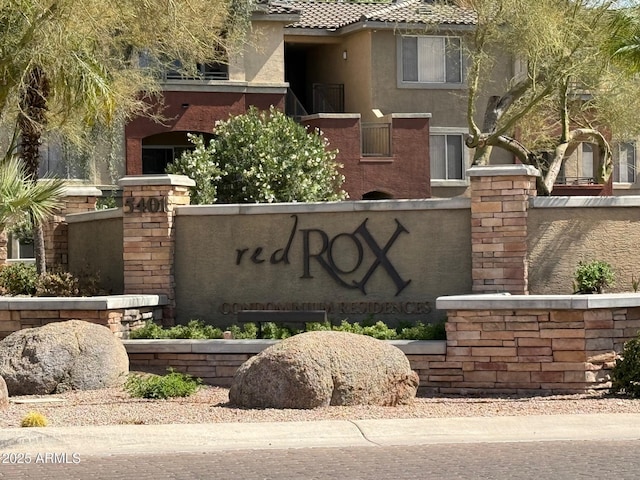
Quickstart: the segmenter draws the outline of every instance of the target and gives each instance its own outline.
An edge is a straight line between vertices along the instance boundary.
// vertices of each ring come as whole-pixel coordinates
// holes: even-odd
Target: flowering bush
[[[339,173],[340,166],[335,160],[337,152],[328,150],[328,142],[319,131],[310,132],[302,126],[273,107],[268,112],[251,107],[247,113],[216,123],[215,136],[207,145],[201,136],[193,135],[189,137],[195,148],[168,166],[167,173],[187,175],[197,183],[191,192],[192,204],[224,203],[303,202],[338,200],[346,198],[346,193],[340,189],[345,177]]]

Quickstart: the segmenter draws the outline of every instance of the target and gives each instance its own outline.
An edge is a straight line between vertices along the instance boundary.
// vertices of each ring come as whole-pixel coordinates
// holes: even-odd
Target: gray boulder
[[[121,341],[115,337],[107,327],[77,320],[63,322],[51,323],[41,327],[26,329],[14,332],[0,342],[0,376],[4,377],[10,395],[52,394],[70,390],[89,390],[121,385],[124,381],[129,369],[128,355]]]
[[[418,375],[411,370],[408,360],[401,350],[387,343],[367,336],[335,331],[317,331],[296,335],[266,349],[243,364],[235,374],[229,394],[230,403],[238,406],[252,408],[313,408],[334,405],[370,405],[393,406],[412,402],[415,397],[419,381]]]
[[[9,404],[9,397],[7,388],[6,383],[3,378],[3,377],[0,376],[0,411],[5,409],[8,408]]]

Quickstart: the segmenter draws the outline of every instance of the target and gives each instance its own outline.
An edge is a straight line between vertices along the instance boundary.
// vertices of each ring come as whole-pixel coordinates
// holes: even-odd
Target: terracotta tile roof
[[[469,25],[475,24],[476,16],[472,10],[450,5],[433,4],[423,0],[401,0],[394,3],[390,2],[345,2],[302,0],[293,0],[288,2],[284,1],[272,4],[289,6],[301,12],[301,17],[299,21],[288,26],[288,28],[304,28],[334,30],[363,21],[370,21],[395,23],[428,24]]]
[[[268,14],[299,14],[300,10],[292,5],[288,3],[276,2],[270,2],[268,5]]]

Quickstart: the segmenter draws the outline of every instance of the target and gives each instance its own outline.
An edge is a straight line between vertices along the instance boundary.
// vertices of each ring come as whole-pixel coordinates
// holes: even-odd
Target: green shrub
[[[35,265],[22,263],[16,263],[0,267],[0,293],[7,295],[23,295],[45,297],[57,296],[66,297],[85,295],[92,295],[97,293],[98,275],[86,276],[86,281],[82,282],[71,273],[62,271],[54,271],[38,276]]]
[[[344,320],[343,320],[339,326],[335,326],[332,330],[370,336],[382,340],[388,340],[396,338],[397,332],[393,329],[389,328],[385,323],[379,321],[372,325],[368,326],[363,326],[356,322],[352,324]]]
[[[445,340],[446,338],[445,322],[441,322],[430,324],[423,324],[422,322],[418,322],[413,326],[401,328],[398,337],[399,339],[418,340]]]
[[[34,295],[36,291],[38,277],[35,265],[22,263],[16,263],[4,266],[0,270],[0,286],[7,295]]]
[[[609,263],[601,261],[594,261],[587,263],[580,261],[574,276],[575,285],[574,286],[576,293],[602,293],[605,287],[614,286],[614,276],[612,268]]]
[[[414,340],[446,340],[445,322],[430,324],[424,324],[418,321],[416,324],[404,325],[395,329],[387,326],[384,322],[380,321],[366,325],[358,323],[353,323],[343,320],[340,325],[335,326],[327,321],[322,323],[312,322],[306,324],[306,331],[334,330],[370,336],[383,340],[403,339]],[[131,331],[130,339],[212,339],[223,338],[223,329],[204,324],[204,322],[197,320],[192,320],[186,325],[180,325],[165,329],[150,321],[144,327]],[[263,339],[284,339],[302,332],[300,330],[278,325],[271,322],[265,322],[262,327]],[[258,331],[256,324],[252,323],[247,323],[242,326],[232,325],[228,329],[235,339],[256,339]]]
[[[163,328],[157,324],[152,321],[147,321],[144,326],[131,331],[129,337],[132,339],[164,339],[168,338],[168,330]]]
[[[231,325],[228,329],[232,334],[234,339],[253,339],[257,338],[257,326],[253,323],[246,323],[241,327],[237,325]]]
[[[174,371],[170,369],[168,375],[160,376],[151,375],[147,376],[137,375],[130,375],[127,380],[124,386],[125,391],[133,397],[139,398],[158,399],[164,399],[176,397],[184,397],[189,396],[196,392],[201,384],[201,380],[192,376]]]
[[[187,175],[197,183],[191,190],[191,204],[230,203],[293,202],[307,202],[345,199],[347,194],[340,189],[345,177],[339,171],[340,166],[335,160],[337,152],[328,150],[328,142],[319,131],[310,131],[273,107],[268,111],[262,111],[252,106],[246,113],[216,123],[215,136],[207,145],[202,136],[188,135],[195,148],[191,151],[186,152],[167,167],[167,173]]]
[[[130,339],[218,339],[223,338],[223,331],[219,328],[210,325],[206,325],[201,320],[192,320],[186,325],[179,325],[166,329],[158,325],[152,321],[148,321],[144,326],[130,332]]]
[[[280,326],[272,322],[266,322],[262,324],[263,338],[272,339],[284,339],[301,332],[301,330],[293,329],[286,326]]]
[[[611,372],[612,385],[611,390],[612,393],[622,393],[634,397],[640,397],[640,334],[635,338],[626,342],[621,357],[617,359],[614,367]]]
[[[37,278],[35,295],[41,297],[61,296],[62,297],[78,296],[80,291],[78,279],[68,272],[53,272],[42,275]]]
[[[43,414],[33,411],[29,411],[21,421],[21,427],[44,427],[48,425],[48,419]]]
[[[171,328],[167,331],[167,338],[176,339],[218,339],[223,337],[223,331],[219,328],[214,327],[210,325],[205,325],[201,320],[190,320],[187,325],[178,325]]]

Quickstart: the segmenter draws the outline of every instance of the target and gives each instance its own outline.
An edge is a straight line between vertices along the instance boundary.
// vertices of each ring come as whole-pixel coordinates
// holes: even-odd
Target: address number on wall
[[[124,203],[124,213],[132,213],[136,212],[145,213],[151,213],[166,212],[168,209],[167,197],[127,197]]]

